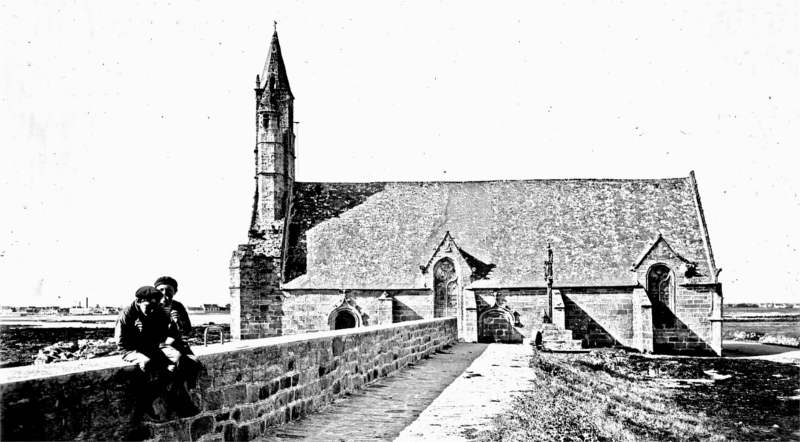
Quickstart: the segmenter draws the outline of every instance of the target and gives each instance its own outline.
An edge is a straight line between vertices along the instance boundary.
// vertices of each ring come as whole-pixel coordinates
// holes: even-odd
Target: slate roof
[[[548,242],[554,249],[554,286],[635,286],[635,274],[630,270],[637,258],[659,233],[683,258],[697,263],[698,276],[692,282],[714,282],[713,255],[705,250],[706,233],[694,182],[691,176],[686,178],[643,180],[578,179],[466,182],[306,183],[295,182],[287,252],[285,288],[416,288],[420,286],[420,266],[426,265],[448,230],[462,252],[492,268],[484,279],[473,283],[473,287],[544,287],[543,266]]]

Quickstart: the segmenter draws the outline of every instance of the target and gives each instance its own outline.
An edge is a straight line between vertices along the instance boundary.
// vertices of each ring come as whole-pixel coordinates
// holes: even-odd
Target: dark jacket
[[[157,308],[149,315],[145,315],[139,310],[135,301],[121,311],[115,326],[115,336],[119,347],[127,353],[138,351],[146,355],[159,351],[160,345],[169,336],[175,337],[175,333],[170,331],[170,321],[162,309]],[[138,318],[142,324],[142,331],[135,324]]]
[[[176,338],[172,345],[175,348],[185,355],[192,355],[193,354],[188,343],[182,338],[188,336],[192,329],[192,326],[186,309],[182,303],[173,300],[171,304],[172,310],[178,312],[178,321],[176,323],[169,319],[169,326],[170,336],[175,337]]]
[[[183,336],[188,336],[192,329],[192,325],[186,309],[182,303],[173,300],[171,304],[171,308],[178,313],[178,320],[177,324],[170,319],[170,328],[173,329],[173,333],[178,333]]]

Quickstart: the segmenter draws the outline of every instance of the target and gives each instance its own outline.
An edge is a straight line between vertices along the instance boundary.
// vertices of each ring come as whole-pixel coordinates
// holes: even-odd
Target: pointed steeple
[[[285,65],[282,56],[277,31],[276,29],[273,34],[268,54],[261,77],[261,87],[269,92],[271,84],[273,90],[280,90],[287,91],[292,98],[294,98],[291,92]]]
[[[293,108],[293,95],[291,91],[276,31],[274,32],[262,75],[256,77],[256,122],[256,181],[255,204],[251,223],[250,236],[257,239],[276,229],[287,214],[294,180],[295,144]]]

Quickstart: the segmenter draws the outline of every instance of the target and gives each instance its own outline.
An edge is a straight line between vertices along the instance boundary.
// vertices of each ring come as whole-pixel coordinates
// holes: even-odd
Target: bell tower
[[[294,170],[295,152],[294,148],[295,136],[293,130],[293,97],[281,52],[277,31],[274,31],[262,75],[256,77],[255,93],[256,97],[256,144],[255,149],[256,171],[256,188],[253,212],[249,234],[250,238],[263,238],[266,233],[274,231],[276,222],[282,223],[288,209],[289,199],[295,175]]]
[[[282,282],[284,232],[289,210],[294,179],[295,137],[293,130],[293,97],[281,52],[276,30],[272,37],[263,73],[256,77],[255,92],[256,103],[255,116],[255,177],[256,185],[253,208],[247,244],[242,244],[234,251],[230,261],[231,335],[233,339],[254,339],[282,335],[284,329]]]

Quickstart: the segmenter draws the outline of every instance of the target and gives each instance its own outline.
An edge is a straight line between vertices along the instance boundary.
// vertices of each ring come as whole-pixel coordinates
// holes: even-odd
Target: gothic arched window
[[[445,258],[436,263],[433,270],[434,282],[434,318],[453,316],[456,315],[456,310],[458,290],[458,284],[455,266],[452,260],[448,258]]]
[[[673,328],[675,325],[675,286],[673,273],[668,266],[661,264],[656,264],[648,271],[647,284],[647,292],[652,304],[653,312],[653,326],[656,328]]]

